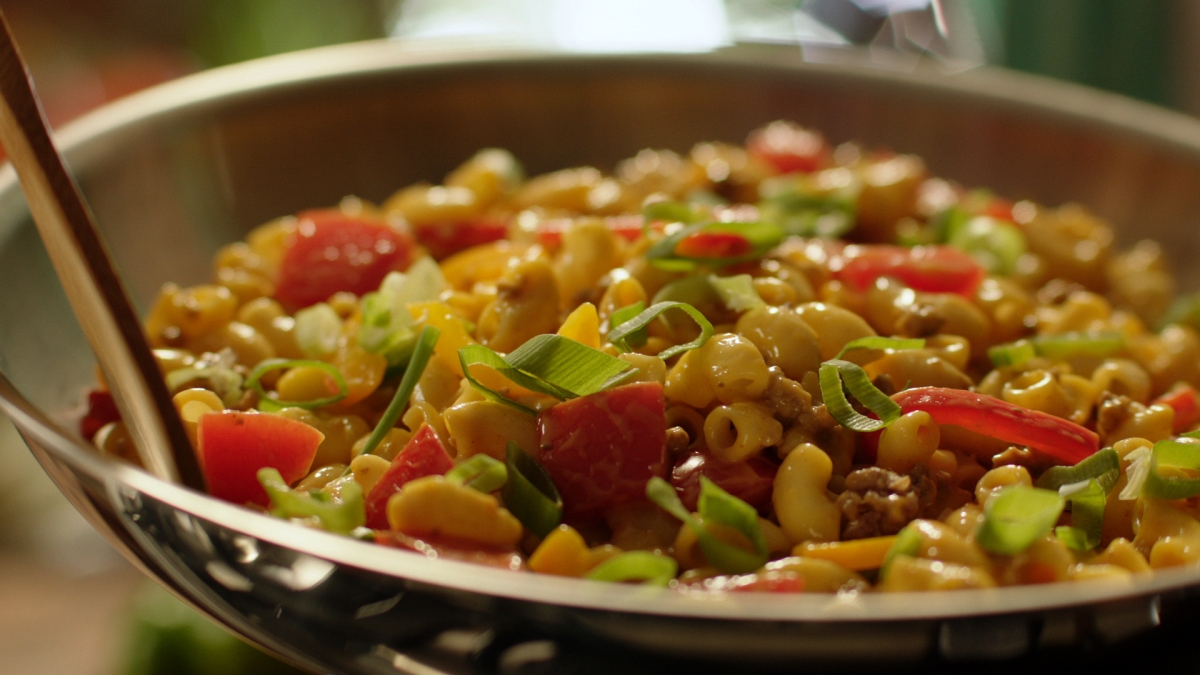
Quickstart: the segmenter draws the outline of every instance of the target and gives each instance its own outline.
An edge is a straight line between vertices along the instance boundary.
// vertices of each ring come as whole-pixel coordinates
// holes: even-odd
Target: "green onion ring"
[[[400,418],[430,359],[435,345],[440,336],[441,330],[433,326],[426,325],[419,336],[411,358],[395,394],[367,441],[362,451],[362,455],[372,454],[384,437],[395,425]]]
[[[874,432],[886,427],[902,415],[902,408],[871,383],[867,374],[862,368],[850,362],[834,359],[822,363],[818,372],[821,391],[826,408],[832,417],[844,426],[858,432]],[[873,419],[859,413],[851,406],[842,389],[842,379],[853,397],[877,415],[879,419]]]
[[[678,565],[674,559],[663,555],[646,551],[629,551],[613,557],[599,564],[585,575],[587,579],[610,582],[643,581],[646,585],[665,586],[677,575]]]
[[[513,442],[509,440],[506,453],[506,466],[508,478],[502,489],[502,495],[505,506],[525,527],[539,537],[544,538],[561,522],[563,511],[563,501],[547,470],[534,458]]]
[[[261,362],[247,376],[245,386],[259,394],[259,409],[268,412],[276,412],[288,407],[295,407],[311,410],[339,402],[348,395],[348,386],[344,377],[336,367],[329,363],[313,360],[268,359]],[[313,367],[322,371],[333,379],[337,387],[337,394],[321,399],[306,401],[282,401],[271,397],[262,387],[261,378],[268,372],[279,369],[288,369],[298,367]]]

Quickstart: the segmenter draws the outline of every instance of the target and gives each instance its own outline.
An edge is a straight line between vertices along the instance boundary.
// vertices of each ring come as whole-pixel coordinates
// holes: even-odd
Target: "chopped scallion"
[[[642,312],[645,308],[645,303],[640,300],[634,303],[617,310],[612,313],[609,320],[610,325],[614,327],[618,326],[632,319]],[[642,346],[646,344],[648,338],[646,329],[644,328],[628,335],[625,340],[626,344],[634,348]]]
[[[1119,476],[1120,465],[1117,453],[1111,448],[1104,448],[1073,466],[1057,466],[1047,469],[1036,482],[1036,487],[1052,490],[1058,490],[1066,485],[1082,483],[1094,478],[1107,490],[1114,486]]]
[[[818,372],[820,387],[826,408],[832,417],[845,427],[860,432],[879,431],[903,415],[900,406],[873,385],[865,371],[860,367],[850,362],[834,359],[822,363]],[[879,418],[873,419],[855,411],[846,397],[842,387],[843,379],[851,395]]]
[[[304,354],[311,358],[320,358],[331,354],[336,350],[338,338],[343,328],[343,321],[332,307],[326,303],[318,303],[297,311],[295,318],[294,333],[297,345]]]
[[[993,365],[997,368],[1019,366],[1038,355],[1035,346],[1029,340],[1020,340],[1013,343],[998,345],[989,348],[988,355]]]
[[[646,551],[629,551],[610,558],[595,567],[586,574],[586,578],[599,581],[617,582],[642,581],[647,585],[665,586],[677,575],[678,565],[674,559],[663,555]]]
[[[768,553],[766,543],[753,508],[722,490],[706,478],[701,477],[701,496],[698,506],[704,521],[728,526],[742,533],[755,549],[752,551],[724,542],[712,534],[705,525],[690,514],[682,504],[673,487],[663,479],[656,477],[647,482],[646,495],[650,500],[687,525],[693,531],[708,563],[724,573],[737,574],[749,573],[758,569],[766,562]]]
[[[894,351],[920,349],[924,348],[925,340],[920,338],[906,339],[871,336],[853,340],[845,345],[834,358],[841,359],[849,352],[859,349],[888,350]]]
[[[1054,526],[1065,505],[1065,499],[1055,491],[1017,485],[1005,489],[990,499],[985,508],[985,518],[976,533],[976,542],[990,552],[1002,555],[1014,555],[1028,549],[1036,539],[1050,531]]]
[[[510,441],[507,446],[506,459],[507,480],[502,488],[502,495],[505,506],[527,529],[539,537],[545,537],[561,522],[563,511],[563,502],[547,470],[514,442]]]
[[[402,415],[433,353],[434,347],[441,333],[440,329],[427,325],[419,335],[411,358],[395,394],[364,446],[362,454],[372,454],[384,437],[395,425]]]
[[[365,503],[362,489],[356,481],[349,481],[342,485],[340,492],[341,501],[333,501],[322,493],[305,494],[291,490],[277,469],[266,467],[258,471],[257,477],[271,501],[271,514],[281,518],[316,518],[324,529],[331,532],[346,534],[365,524]]]
[[[753,281],[749,274],[743,274],[727,277],[719,277],[715,275],[709,275],[708,279],[726,307],[737,312],[742,312],[766,305],[753,286]]]
[[[311,410],[336,403],[348,395],[348,386],[344,377],[336,367],[329,363],[313,360],[268,359],[261,362],[247,376],[246,387],[251,389],[259,395],[258,409],[268,412],[276,412],[288,407],[296,407]],[[261,379],[265,374],[274,370],[298,368],[299,367],[311,367],[322,371],[332,380],[337,390],[332,396],[319,399],[300,401],[283,401],[272,396],[262,387]]]
[[[505,464],[485,454],[477,454],[456,466],[445,474],[445,480],[486,493],[490,493],[501,488],[507,480],[507,469]]]
[[[713,326],[703,314],[689,304],[681,302],[659,302],[644,310],[633,318],[619,325],[607,334],[607,339],[620,350],[626,352],[633,351],[625,340],[628,336],[643,328],[665,311],[671,309],[679,309],[692,318],[701,327],[701,333],[695,340],[682,344],[673,346],[657,354],[664,360],[683,352],[703,346],[713,334]]]
[[[1200,494],[1200,477],[1163,476],[1159,469],[1163,467],[1194,471],[1200,471],[1200,444],[1166,439],[1154,444],[1149,463],[1149,470],[1142,488],[1142,494],[1154,498],[1170,500],[1190,498]]]

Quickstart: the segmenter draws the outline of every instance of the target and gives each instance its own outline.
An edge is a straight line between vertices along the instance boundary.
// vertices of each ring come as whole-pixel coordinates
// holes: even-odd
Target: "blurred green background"
[[[0,4],[28,61],[52,123],[62,124],[105,102],[194,71],[301,48],[383,37],[414,39],[433,36],[501,34],[554,45],[546,19],[570,4],[570,0],[0,0]],[[6,421],[0,424],[0,577],[0,659],[4,672],[98,675],[209,674],[289,672],[209,624],[159,590],[149,587],[69,508],[29,456]],[[968,36],[958,51],[1000,65],[1110,90],[1200,116],[1200,0],[942,0],[941,8]],[[789,39],[799,33],[860,44],[874,44],[893,33],[883,18],[884,6],[928,13],[928,2],[914,0],[599,0],[608,11],[679,11],[679,24],[656,24],[642,35],[644,49],[696,47],[697,42],[670,42],[689,30],[682,20],[702,14],[724,20],[717,41],[750,38]],[[829,19],[834,30],[813,26],[813,17]]]

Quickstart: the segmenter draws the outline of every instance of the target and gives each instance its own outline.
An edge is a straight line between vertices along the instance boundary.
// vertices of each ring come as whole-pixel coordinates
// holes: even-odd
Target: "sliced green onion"
[[[343,327],[343,320],[330,305],[322,302],[297,311],[295,318],[294,334],[297,345],[304,354],[311,358],[320,358],[333,353],[336,349],[338,339]]]
[[[348,481],[342,487],[340,493],[341,501],[333,501],[321,491],[305,494],[291,490],[277,469],[267,467],[257,471],[257,478],[267,493],[272,505],[271,514],[281,518],[316,518],[326,531],[347,534],[366,523],[365,504],[362,489],[356,481]]]
[[[635,317],[645,309],[645,303],[640,300],[634,303],[617,310],[612,313],[609,320],[610,325],[616,327]],[[645,328],[630,334],[625,340],[626,344],[635,348],[640,347],[646,344],[648,337],[646,329]]]
[[[629,551],[610,558],[588,572],[585,577],[592,580],[612,582],[641,581],[647,585],[665,586],[677,575],[678,565],[674,559],[663,555],[646,551]]]
[[[1118,454],[1111,448],[1105,448],[1079,462],[1073,466],[1057,466],[1047,469],[1036,482],[1036,487],[1051,490],[1057,490],[1067,485],[1082,483],[1092,479],[1098,480],[1101,486],[1110,491],[1119,477],[1120,466]]]
[[[1002,555],[1014,555],[1027,549],[1037,539],[1052,530],[1065,505],[1065,499],[1055,491],[1017,485],[1003,490],[992,498],[985,508],[985,518],[976,533],[976,542],[990,552]]]
[[[659,240],[647,250],[644,257],[654,266],[669,271],[689,271],[701,265],[716,267],[757,259],[783,240],[785,233],[777,224],[766,222],[707,222],[692,225]],[[703,232],[734,234],[745,239],[749,243],[750,249],[743,255],[724,257],[693,257],[679,255],[676,251],[678,244],[687,237]]]
[[[1187,325],[1200,331],[1200,293],[1177,297],[1169,307],[1158,324],[1159,331],[1169,325],[1174,324]]]
[[[779,224],[787,234],[806,237],[839,238],[855,226],[858,197],[862,185],[861,180],[851,179],[845,185],[831,191],[814,189],[805,179],[798,180],[793,176],[782,176],[765,180],[760,185],[760,193],[764,198],[759,205],[763,218]]]
[[[1184,499],[1200,495],[1200,478],[1169,477],[1161,475],[1159,468],[1163,466],[1188,470],[1200,470],[1200,444],[1167,439],[1155,443],[1151,455],[1148,472],[1142,490],[1143,495],[1166,500]]]
[[[1041,335],[1031,339],[1039,356],[1060,360],[1077,357],[1092,357],[1101,358],[1109,356],[1123,348],[1125,342],[1121,333],[1109,332],[1083,333],[1076,332],[1057,335]]]
[[[1111,484],[1106,488],[1095,477],[1083,482],[1061,486],[1057,492],[1071,504],[1072,527],[1084,535],[1083,543],[1087,548],[1075,550],[1091,550],[1100,544],[1108,491],[1112,488]]]
[[[1024,233],[1016,226],[988,216],[975,216],[950,234],[947,243],[968,253],[992,274],[1007,276],[1015,271],[1018,259],[1028,250]]]
[[[1056,538],[1072,550],[1079,552],[1086,552],[1095,548],[1095,544],[1090,543],[1088,534],[1079,528],[1071,526],[1059,526],[1054,529]]]
[[[407,307],[409,303],[436,300],[447,284],[437,263],[428,257],[422,257],[412,264],[406,273],[390,272],[383,280],[377,292],[365,294],[361,302],[363,321],[358,334],[359,345],[367,351],[384,355],[392,366],[399,365],[407,361],[415,345],[416,337],[414,330],[415,321]]]
[[[691,305],[681,302],[659,302],[644,310],[633,318],[619,325],[607,334],[607,339],[622,352],[633,351],[626,342],[626,337],[643,328],[666,310],[678,308],[692,318],[701,327],[701,333],[695,340],[668,348],[657,355],[664,360],[683,352],[703,346],[713,334],[713,326],[704,315]]]
[[[268,359],[261,362],[247,375],[246,386],[259,394],[258,409],[267,412],[276,412],[288,407],[296,407],[311,410],[336,403],[348,395],[348,386],[344,377],[336,367],[329,363],[313,360]],[[295,368],[297,367],[311,367],[321,370],[333,380],[337,388],[337,393],[332,396],[320,399],[304,401],[284,401],[273,397],[262,387],[261,378],[267,373],[274,370]]]
[[[476,364],[489,366],[511,381],[527,389],[562,400],[589,395],[616,385],[633,375],[637,371],[631,364],[571,339],[551,334],[542,334],[534,337],[505,357],[482,345],[469,345],[459,349],[459,357],[465,376],[474,387],[488,398],[511,405],[530,414],[537,414],[533,410],[507,398],[484,385],[471,375],[469,367]]]
[[[166,374],[165,381],[169,390],[173,392],[190,382],[200,380],[205,381],[227,406],[232,406],[242,399],[244,391],[244,379],[242,375],[230,368],[222,366],[212,366],[204,368],[187,368],[174,370]]]
[[[722,524],[734,528],[745,536],[756,549],[751,551],[726,543],[715,536],[683,506],[674,488],[662,478],[654,477],[646,485],[646,495],[650,500],[687,525],[693,531],[708,563],[723,573],[736,574],[748,573],[759,569],[767,560],[768,555],[766,543],[753,508],[722,490],[705,477],[701,479],[701,500],[699,506],[706,511],[700,514],[705,521]],[[706,492],[709,499],[704,499]]]
[[[858,432],[872,432],[886,427],[902,415],[902,408],[872,384],[867,374],[861,367],[846,361],[834,359],[822,363],[818,372],[821,391],[826,408],[832,417],[844,426]],[[842,388],[843,380],[851,395],[879,418],[873,419],[859,413],[851,406]]]
[[[365,455],[372,454],[388,432],[394,427],[404,411],[433,353],[433,349],[440,335],[440,329],[426,325],[419,336],[407,368],[390,403],[366,442],[361,454]]]
[[[647,223],[656,220],[685,223],[690,224],[696,222],[701,216],[686,204],[680,202],[667,200],[652,202],[643,206],[642,214]]]
[[[1013,343],[997,345],[988,349],[988,356],[995,368],[1019,366],[1037,356],[1037,351],[1033,343],[1027,340],[1020,340]]]
[[[507,480],[502,489],[502,495],[505,506],[527,529],[543,539],[561,522],[563,511],[563,502],[547,470],[514,442],[510,441],[507,446],[506,457]]]
[[[477,454],[456,466],[445,474],[445,480],[486,493],[490,493],[501,488],[507,482],[507,469],[505,464],[485,454]]]
[[[1126,471],[1126,484],[1118,496],[1121,501],[1130,501],[1138,499],[1141,495],[1146,480],[1149,476],[1153,454],[1151,447],[1142,446],[1135,449],[1124,456],[1128,464]]]
[[[1181,437],[1191,438],[1196,439],[1200,439],[1200,430],[1195,430],[1187,432],[1178,435]]]
[[[922,543],[920,533],[916,526],[911,524],[904,527],[898,534],[892,545],[886,553],[880,568],[881,575],[885,573],[893,560],[898,556],[903,555],[913,557],[918,555]]]
[[[870,336],[854,340],[846,344],[834,358],[842,359],[848,352],[859,349],[892,350],[896,351],[905,350],[922,349],[925,345],[925,340],[920,338],[906,339]]]
[[[766,305],[753,286],[753,281],[749,274],[743,274],[727,277],[719,277],[715,275],[709,275],[708,279],[726,307],[737,312],[742,312]]]
[[[710,303],[714,304],[722,302],[721,297],[713,286],[708,275],[700,274],[694,274],[670,282],[664,286],[654,295],[651,304],[657,304],[661,302],[681,302],[696,306],[702,306]]]

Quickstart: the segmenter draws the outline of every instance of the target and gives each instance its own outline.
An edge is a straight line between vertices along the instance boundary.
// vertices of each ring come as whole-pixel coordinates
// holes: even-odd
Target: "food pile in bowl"
[[[530,572],[711,591],[823,592],[961,589],[1101,578],[1117,579],[1200,560],[1200,433],[1200,336],[1194,299],[1178,299],[1159,246],[1149,241],[1118,251],[1111,226],[1082,207],[1013,202],[930,175],[920,157],[827,142],[819,132],[777,121],[751,133],[744,146],[705,141],[684,154],[645,149],[607,174],[587,166],[526,178],[516,158],[502,149],[483,149],[437,184],[412,184],[377,206],[355,198],[267,223],[218,253],[212,285],[163,288],[145,325],[213,496],[302,524],[414,552]],[[94,391],[82,431],[106,454],[138,461],[107,391]]]

